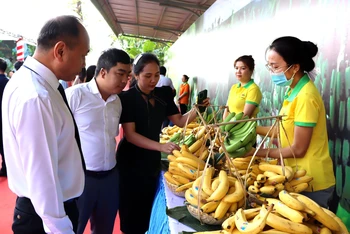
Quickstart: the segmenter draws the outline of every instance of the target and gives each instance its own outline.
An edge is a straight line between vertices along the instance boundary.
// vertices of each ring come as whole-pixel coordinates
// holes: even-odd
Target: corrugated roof
[[[181,34],[187,30],[216,0],[91,0],[91,1],[101,13],[116,35],[131,35],[129,36],[148,38],[154,40],[159,40],[167,42],[175,42]]]

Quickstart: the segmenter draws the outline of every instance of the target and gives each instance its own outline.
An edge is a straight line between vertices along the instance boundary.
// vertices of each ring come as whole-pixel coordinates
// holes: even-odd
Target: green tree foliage
[[[117,37],[113,34],[112,37],[113,41],[118,42],[122,48],[124,50],[131,56],[129,57],[135,58],[138,54],[146,52],[150,52],[155,54],[158,58],[159,59],[161,64],[165,64],[164,63],[166,59],[166,54],[170,46],[170,43],[156,42],[150,40],[139,38],[130,37],[121,35],[122,36]]]

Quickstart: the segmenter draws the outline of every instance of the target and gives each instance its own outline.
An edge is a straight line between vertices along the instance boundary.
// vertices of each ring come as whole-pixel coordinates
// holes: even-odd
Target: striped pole
[[[16,41],[17,57],[17,61],[24,61],[24,45],[23,38],[21,37]]]

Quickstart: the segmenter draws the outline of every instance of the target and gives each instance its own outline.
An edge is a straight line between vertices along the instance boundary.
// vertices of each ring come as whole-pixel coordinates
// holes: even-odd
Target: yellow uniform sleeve
[[[304,93],[300,95],[298,95],[296,104],[295,109],[295,113],[298,113],[295,115],[295,119],[294,121],[296,126],[311,127],[315,127],[317,122],[318,122],[319,117],[320,109],[319,103],[317,103],[316,99],[312,94]]]

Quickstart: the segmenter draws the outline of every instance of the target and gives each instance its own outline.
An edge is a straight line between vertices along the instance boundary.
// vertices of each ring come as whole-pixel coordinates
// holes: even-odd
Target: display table
[[[178,234],[179,232],[186,231],[191,232],[196,231],[191,228],[186,226],[183,224],[172,218],[167,216],[166,212],[166,208],[170,209],[179,206],[183,206],[185,199],[177,196],[172,193],[168,188],[165,183],[163,176],[164,172],[162,172],[159,179],[159,184],[158,188],[153,205],[150,221],[149,231],[146,233],[151,234],[167,234],[165,233]]]

